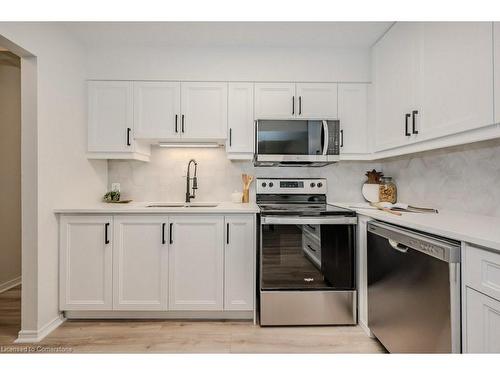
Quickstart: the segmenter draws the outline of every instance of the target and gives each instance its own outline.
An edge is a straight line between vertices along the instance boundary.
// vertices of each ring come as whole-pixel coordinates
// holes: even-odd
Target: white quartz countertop
[[[146,207],[157,202],[131,202],[122,204],[116,203],[98,203],[89,205],[60,208],[53,210],[58,214],[118,214],[123,213],[174,214],[178,214],[201,213],[208,214],[212,213],[216,214],[237,213],[259,213],[259,207],[254,203],[244,203],[218,202],[216,207],[199,207],[195,206],[187,207]],[[209,202],[192,202],[196,205],[197,204],[211,203]],[[172,205],[180,202],[171,202]],[[163,202],[162,203],[167,204],[170,202]]]
[[[500,217],[496,217],[480,215],[448,210],[440,210],[438,214],[428,213],[402,213],[402,217],[378,210],[372,209],[354,208],[361,203],[343,203],[335,202],[330,204],[354,210],[360,215],[364,215],[378,220],[422,231],[441,236],[461,241],[467,242],[492,249],[500,250]]]

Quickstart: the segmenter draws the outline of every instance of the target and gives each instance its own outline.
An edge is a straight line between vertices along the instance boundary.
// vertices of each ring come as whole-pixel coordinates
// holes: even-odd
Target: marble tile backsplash
[[[493,216],[500,216],[500,140],[493,140],[399,157],[382,161],[382,169],[385,175],[394,177],[398,190],[398,200],[402,202],[447,209]]]
[[[241,173],[248,173],[258,177],[326,177],[328,181],[328,201],[356,202],[362,201],[361,186],[365,180],[365,172],[374,168],[383,171],[385,175],[394,177],[398,188],[398,197],[400,202],[495,216],[500,216],[500,139],[467,145],[415,154],[374,162],[346,161],[321,168],[255,168],[250,161],[232,161],[228,160],[224,149],[162,149],[155,146],[152,150],[151,163],[145,163],[137,161],[113,160],[108,163],[108,183],[120,182],[123,197],[141,201],[183,201],[185,197],[185,177],[188,160],[194,157],[198,162],[198,177],[199,185],[196,201],[228,201],[232,192],[242,190]],[[251,199],[255,201],[255,183],[251,189]]]
[[[232,192],[242,190],[241,173],[247,173],[259,177],[328,177],[328,197],[330,201],[362,201],[361,186],[365,179],[364,174],[369,168],[380,168],[380,163],[350,162],[343,162],[321,168],[255,168],[251,161],[231,161],[227,159],[224,148],[214,149],[204,148],[196,149],[172,149],[152,147],[151,162],[147,163],[138,161],[118,160],[110,160],[108,164],[108,180],[109,184],[116,182],[120,183],[123,198],[138,201],[183,201],[185,197],[187,163],[192,157],[198,161],[198,182],[199,188],[196,193],[197,197],[195,201],[229,201]],[[251,185],[251,199],[255,201],[255,183]]]

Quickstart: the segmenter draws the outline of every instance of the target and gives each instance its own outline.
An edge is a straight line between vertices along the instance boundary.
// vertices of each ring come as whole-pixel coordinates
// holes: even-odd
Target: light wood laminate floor
[[[262,328],[246,321],[223,322],[219,321],[179,321],[157,320],[146,321],[102,320],[74,320],[65,322],[38,345],[47,350],[61,348],[65,351],[95,353],[270,353],[381,353],[386,352],[378,341],[370,338],[357,326],[315,327],[270,327]],[[0,346],[13,348],[20,324],[20,287],[0,294]]]

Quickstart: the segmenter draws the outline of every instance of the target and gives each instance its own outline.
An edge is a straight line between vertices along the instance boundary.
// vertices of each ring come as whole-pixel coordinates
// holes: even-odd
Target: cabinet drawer
[[[500,301],[500,254],[498,253],[488,251],[469,245],[466,246],[465,261],[465,284]]]
[[[500,353],[500,301],[490,298],[483,294],[466,287],[466,343],[465,352],[470,353]]]

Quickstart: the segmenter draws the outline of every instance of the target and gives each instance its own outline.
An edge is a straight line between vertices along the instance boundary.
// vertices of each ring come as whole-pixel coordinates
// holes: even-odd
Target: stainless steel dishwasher
[[[371,331],[390,353],[457,353],[461,352],[460,315],[460,243],[451,240],[375,221],[368,224],[367,234],[368,298],[368,324]]]

